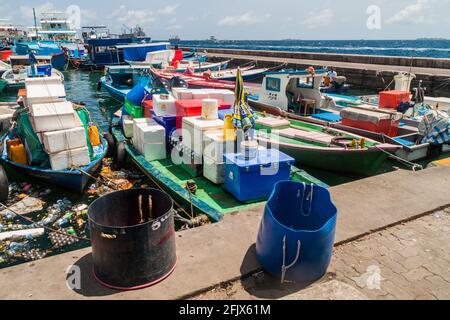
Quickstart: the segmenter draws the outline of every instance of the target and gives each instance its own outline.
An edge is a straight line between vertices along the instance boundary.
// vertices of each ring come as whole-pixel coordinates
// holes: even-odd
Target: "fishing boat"
[[[422,142],[418,129],[420,121],[405,118],[401,114],[392,109],[380,109],[378,105],[367,103],[359,97],[331,94],[322,94],[320,88],[323,78],[326,74],[326,70],[318,70],[314,73],[304,69],[304,71],[266,73],[261,90],[258,95],[249,96],[249,102],[254,108],[278,115],[286,116],[294,120],[325,126],[372,139],[380,143],[386,143],[397,146],[397,150],[389,150],[399,160],[414,161],[422,159],[428,156],[434,147],[429,142]],[[342,121],[344,112],[346,123]],[[447,150],[444,145],[441,150]]]
[[[195,73],[195,75],[200,76],[210,77],[212,79],[228,81],[236,81],[236,77],[238,70],[237,68],[233,69],[229,69],[217,71],[208,71],[204,73]],[[244,81],[254,81],[259,79],[263,77],[264,73],[270,70],[269,68],[263,68],[255,69],[255,65],[251,65],[249,66],[240,68],[242,75]]]
[[[0,161],[5,169],[14,171],[23,175],[51,185],[59,186],[60,187],[76,193],[82,193],[89,181],[102,164],[102,160],[106,155],[108,144],[106,140],[102,138],[104,153],[94,160],[89,165],[79,169],[69,170],[54,170],[24,165],[17,164],[8,159],[8,154],[6,148],[9,139],[7,135],[2,138],[2,153],[0,157]]]
[[[33,42],[21,42],[16,44],[16,50],[17,54],[25,56],[29,54],[30,52],[37,56],[50,56],[52,60],[50,60],[52,67],[58,70],[63,72],[67,70],[69,63],[69,56],[66,50],[61,47],[60,43],[53,41],[37,41]]]
[[[64,75],[60,71],[55,69],[51,67],[51,63],[52,57],[48,56],[35,56],[38,63],[35,67],[37,69],[34,74],[31,69],[28,55],[24,56],[11,56],[10,59],[11,64],[11,68],[5,72],[3,74],[0,78],[0,89],[3,85],[3,90],[13,90],[20,89],[25,87],[25,80],[30,77],[44,77],[55,76],[60,78],[64,81]],[[40,70],[42,67],[42,71]]]
[[[0,162],[7,171],[12,171],[37,180],[64,188],[74,192],[82,192],[95,171],[101,166],[102,162],[108,151],[108,141],[98,133],[98,129],[94,129],[88,112],[84,105],[71,103],[65,100],[65,91],[61,79],[54,77],[45,82],[41,79],[27,79],[26,107],[17,116],[13,126],[1,139],[1,149]],[[53,117],[59,119],[56,123],[52,122]]]
[[[231,81],[212,79],[210,77],[204,76],[172,72],[169,72],[165,70],[160,70],[155,68],[151,68],[150,70],[154,78],[160,78],[170,80],[176,77],[182,80],[187,83],[190,88],[202,88],[221,89],[234,90],[235,86],[235,82]],[[254,94],[260,91],[261,85],[256,83],[244,82],[244,87],[247,93]]]
[[[93,69],[104,68],[104,66],[125,64],[125,60],[127,57],[133,60],[137,57],[140,59],[140,55],[144,52],[144,59],[146,53],[150,51],[162,50],[166,49],[169,43],[152,43],[150,38],[132,37],[134,38],[90,38],[85,40],[87,45],[89,58],[83,61],[79,61],[78,68],[84,69],[85,68]]]

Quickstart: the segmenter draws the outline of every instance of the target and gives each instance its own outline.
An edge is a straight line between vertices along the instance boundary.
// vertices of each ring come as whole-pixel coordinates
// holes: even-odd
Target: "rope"
[[[414,172],[418,171],[419,170],[424,170],[423,166],[419,164],[417,164],[401,158],[377,146],[376,147],[376,148],[386,154],[392,159],[397,161],[407,166],[410,166]]]

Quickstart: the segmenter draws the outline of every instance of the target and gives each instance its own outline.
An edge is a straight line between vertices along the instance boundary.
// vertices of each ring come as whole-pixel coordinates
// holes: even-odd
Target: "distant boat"
[[[172,44],[178,44],[181,40],[179,36],[177,34],[176,36],[169,38],[169,42]]]

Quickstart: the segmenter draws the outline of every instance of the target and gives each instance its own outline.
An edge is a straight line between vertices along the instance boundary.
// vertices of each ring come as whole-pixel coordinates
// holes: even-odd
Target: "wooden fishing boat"
[[[316,124],[290,119],[290,128],[279,130],[275,133],[257,133],[257,139],[261,142],[271,147],[275,147],[294,158],[298,164],[309,167],[329,171],[364,176],[370,176],[376,174],[380,167],[389,157],[390,154],[401,148],[399,146],[387,143],[382,143],[369,139],[341,130],[331,128]]]
[[[107,141],[102,137],[102,142],[104,151],[103,154],[96,159],[92,161],[89,165],[78,170],[56,170],[44,169],[36,167],[20,165],[9,160],[7,155],[6,144],[8,140],[7,136],[2,137],[2,153],[0,157],[0,161],[6,170],[12,170],[18,173],[45,183],[58,186],[73,192],[82,193],[94,173],[99,169],[102,164],[102,160],[106,155],[108,147]]]
[[[163,70],[160,70],[153,68],[150,69],[154,77],[159,77],[168,80],[170,80],[175,77],[179,77],[182,81],[183,80],[188,84],[190,88],[204,88],[221,89],[225,89],[234,91],[235,87],[235,81],[229,81],[212,79],[208,77],[196,75],[189,75],[181,73],[168,72]],[[256,93],[260,91],[261,85],[247,82],[243,84],[246,92],[251,93]]]
[[[225,69],[227,70],[213,71],[208,74],[204,73],[195,73],[196,76],[204,77],[202,76],[208,77],[212,79],[230,81],[236,81],[236,77],[238,69]],[[255,65],[251,65],[246,67],[240,68],[242,75],[244,81],[254,81],[258,79],[262,78],[265,72],[269,71],[269,68],[263,68],[255,69]]]
[[[261,89],[258,94],[249,96],[249,104],[255,109],[296,120],[341,130],[374,140],[380,143],[387,143],[397,146],[397,150],[390,150],[396,157],[408,161],[414,161],[422,159],[428,156],[433,148],[429,143],[421,143],[418,130],[419,122],[403,118],[400,122],[397,135],[392,136],[342,124],[340,115],[343,110],[350,107],[381,113],[395,113],[395,110],[382,110],[376,105],[365,102],[359,97],[331,94],[323,95],[319,89],[326,71],[318,70],[312,75],[309,70],[301,71],[270,72],[266,73]],[[443,146],[442,150],[446,153],[447,147]]]
[[[25,79],[33,76],[32,72],[30,70],[29,64],[28,55],[24,56],[11,56],[11,68],[5,72],[3,74],[0,78],[0,87],[3,86],[3,90],[15,90],[20,89],[25,87]],[[35,56],[38,61],[38,65],[50,65],[52,57],[48,56]],[[59,77],[64,81],[64,75],[59,71],[53,68],[52,68],[51,72],[51,76]],[[41,73],[36,73],[34,76],[37,77],[47,77],[48,75]]]

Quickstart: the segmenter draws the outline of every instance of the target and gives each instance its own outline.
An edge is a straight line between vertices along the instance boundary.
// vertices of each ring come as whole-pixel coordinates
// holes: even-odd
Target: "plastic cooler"
[[[364,110],[351,108],[346,108],[341,111],[342,121],[343,125],[355,128],[361,129],[372,132],[382,133],[390,137],[394,137],[398,135],[399,124],[400,122],[400,117],[395,114],[385,113],[368,110]]]
[[[147,100],[143,102],[144,114],[144,118],[152,118],[153,102],[152,100]]]
[[[406,102],[410,102],[410,93],[406,91],[402,91],[392,90],[393,91],[388,91],[380,92],[379,95],[379,108],[397,109],[398,106],[402,103]]]
[[[202,104],[203,100],[176,100],[177,120],[177,129],[182,129],[182,121],[183,117],[194,117],[202,115]],[[231,104],[228,103],[222,100],[218,100],[219,110],[226,110],[231,108]]]
[[[226,154],[224,157],[226,161],[225,178],[225,189],[233,195],[237,199],[242,202],[251,202],[259,200],[265,200],[269,198],[275,184],[281,181],[289,180],[291,171],[291,166],[296,161],[287,155],[275,149],[264,149],[259,151],[257,156],[253,159],[247,160],[240,154]]]
[[[49,77],[52,75],[52,66],[50,65],[38,65],[36,68],[37,73],[45,75]]]
[[[162,117],[158,116],[153,112],[155,111],[151,111],[152,118],[160,125],[165,128],[166,142],[166,148],[169,153],[172,148],[170,141],[170,137],[172,133],[176,130],[176,125],[177,117]]]

